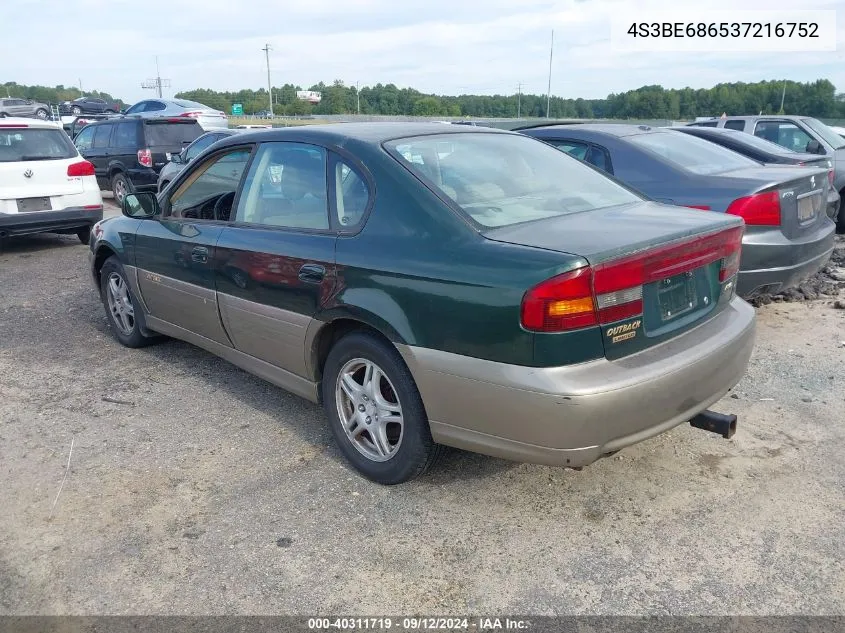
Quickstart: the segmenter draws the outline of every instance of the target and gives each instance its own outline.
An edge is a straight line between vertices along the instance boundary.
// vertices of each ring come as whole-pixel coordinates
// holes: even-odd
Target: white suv
[[[103,205],[101,194],[95,178],[93,165],[81,157],[75,146],[58,123],[24,118],[1,118],[0,123],[0,238],[42,232],[73,233],[84,243],[88,243],[92,226],[103,217]]]

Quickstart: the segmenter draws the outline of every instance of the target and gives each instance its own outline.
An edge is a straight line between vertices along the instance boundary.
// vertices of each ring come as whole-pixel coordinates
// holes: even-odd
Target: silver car
[[[21,117],[36,118],[44,120],[48,119],[50,112],[50,106],[29,99],[17,98],[4,98],[0,100],[0,118],[11,117]]]
[[[183,149],[181,153],[172,155],[169,162],[164,165],[159,174],[157,185],[157,190],[160,192],[165,189],[170,182],[183,170],[185,166],[217,141],[221,139],[245,131],[238,129],[231,129],[227,130],[218,130],[207,132],[196,139],[189,145]]]
[[[224,112],[214,109],[197,102],[181,99],[166,100],[162,99],[149,99],[136,103],[129,108],[123,113],[148,117],[190,117],[196,119],[204,130],[229,129],[228,118]]]

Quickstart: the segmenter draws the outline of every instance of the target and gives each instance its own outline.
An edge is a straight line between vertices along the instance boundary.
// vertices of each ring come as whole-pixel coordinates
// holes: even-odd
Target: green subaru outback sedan
[[[661,205],[648,200],[590,166],[524,135],[490,129],[422,124],[379,123],[330,125],[250,132],[220,140],[195,159],[163,192],[127,195],[122,216],[97,223],[90,244],[93,275],[115,335],[124,346],[141,347],[164,335],[193,343],[289,391],[324,405],[330,427],[344,455],[363,475],[383,484],[401,483],[428,469],[443,444],[524,462],[579,467],[687,421],[721,432],[726,417],[706,410],[742,377],[754,345],[754,310],[734,293],[744,224],[737,217]]]

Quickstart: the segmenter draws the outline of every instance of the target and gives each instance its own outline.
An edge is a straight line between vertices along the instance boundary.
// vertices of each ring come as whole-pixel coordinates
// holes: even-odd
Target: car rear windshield
[[[839,149],[845,147],[845,140],[829,127],[827,125],[816,119],[810,118],[802,119],[803,124],[804,123],[818,134],[826,142],[835,149]]]
[[[8,162],[69,159],[77,156],[77,151],[67,135],[64,131],[56,129],[22,128],[10,128],[8,129],[0,129],[0,162]]]
[[[738,143],[770,154],[783,155],[787,156],[797,154],[794,151],[772,142],[754,135],[738,131],[721,129],[719,133],[723,134],[724,138],[732,139]]]
[[[685,171],[700,175],[707,175],[751,167],[760,167],[760,163],[730,150],[705,140],[674,131],[630,135],[624,139],[645,150],[662,158],[669,163]]]
[[[390,142],[385,145],[389,152],[415,174],[447,196],[474,221],[483,227],[496,227],[641,201],[641,197],[581,162],[546,144],[525,136],[493,133],[463,133],[407,138]]]
[[[180,122],[158,121],[145,121],[145,135],[146,141],[149,147],[180,147],[188,144],[204,133],[203,129],[197,122],[193,120],[189,123]]]

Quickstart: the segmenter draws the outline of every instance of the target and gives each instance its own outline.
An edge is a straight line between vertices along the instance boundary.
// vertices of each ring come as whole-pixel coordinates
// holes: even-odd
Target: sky
[[[196,0],[188,3],[177,0],[17,0],[14,11],[3,11],[3,34],[0,40],[0,81],[56,86],[82,85],[83,90],[103,90],[130,103],[154,95],[140,84],[156,75],[156,55],[162,78],[171,80],[165,96],[196,88],[231,90],[266,87],[265,43],[271,44],[270,65],[274,87],[290,82],[306,88],[319,81],[366,85],[389,83],[438,94],[515,94],[520,83],[524,93],[546,94],[548,85],[551,30],[555,39],[551,78],[551,94],[564,97],[601,98],[645,85],[660,84],[667,88],[705,88],[723,82],[787,79],[806,82],[826,77],[845,93],[845,0],[831,1],[801,0],[717,0],[703,4],[698,0],[300,0]],[[805,9],[837,9],[836,52],[673,53],[613,51],[610,39],[611,15],[708,7],[715,22],[730,20],[734,10],[792,10],[799,5]]]

